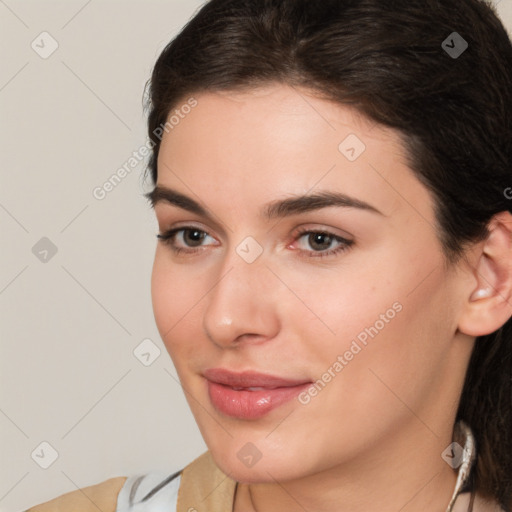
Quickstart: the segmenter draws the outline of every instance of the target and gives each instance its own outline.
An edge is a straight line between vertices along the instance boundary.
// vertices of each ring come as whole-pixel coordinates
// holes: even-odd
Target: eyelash
[[[353,240],[349,240],[324,230],[312,230],[304,228],[299,230],[295,236],[294,241],[298,240],[305,235],[319,234],[330,237],[334,241],[340,244],[336,248],[323,251],[311,251],[299,250],[300,257],[310,258],[321,258],[338,254],[346,251],[354,244]],[[210,236],[206,231],[190,226],[186,226],[172,229],[164,233],[157,235],[157,238],[171,249],[176,255],[185,253],[190,255],[199,252],[203,246],[187,249],[174,245],[175,236],[180,232],[195,231]]]

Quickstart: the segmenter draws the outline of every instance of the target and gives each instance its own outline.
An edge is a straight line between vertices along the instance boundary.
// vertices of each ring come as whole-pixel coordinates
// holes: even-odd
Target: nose
[[[279,331],[280,325],[278,314],[277,289],[275,278],[262,262],[258,261],[248,264],[236,255],[224,267],[223,273],[206,298],[207,304],[203,319],[203,327],[206,334],[215,345],[222,348],[236,348],[243,344],[255,344],[264,342],[275,337]]]

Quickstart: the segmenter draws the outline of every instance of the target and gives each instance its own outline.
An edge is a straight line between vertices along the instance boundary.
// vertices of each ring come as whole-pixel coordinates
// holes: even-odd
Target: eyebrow
[[[354,208],[385,216],[382,212],[370,204],[342,193],[326,191],[323,191],[312,194],[307,194],[273,201],[264,206],[263,215],[266,219],[281,218],[318,210],[329,207],[335,207]],[[164,202],[198,215],[211,219],[212,218],[206,209],[193,199],[174,190],[163,186],[156,186],[154,190],[144,195],[150,202],[153,208],[159,203]]]

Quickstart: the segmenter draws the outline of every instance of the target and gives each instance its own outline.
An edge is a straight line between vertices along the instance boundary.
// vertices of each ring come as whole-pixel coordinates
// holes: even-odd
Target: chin
[[[238,453],[230,452],[228,456],[226,451],[217,451],[213,449],[211,453],[217,465],[222,472],[238,482],[250,484],[263,483],[272,483],[276,481],[285,481],[301,477],[304,473],[304,469],[298,460],[293,462],[284,460],[284,458],[276,459],[276,457],[266,457],[262,454],[260,459],[252,463],[249,458],[245,463],[243,455],[239,458]]]

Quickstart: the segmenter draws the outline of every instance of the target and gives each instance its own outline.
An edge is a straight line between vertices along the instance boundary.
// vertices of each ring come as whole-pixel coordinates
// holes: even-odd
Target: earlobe
[[[459,331],[471,336],[483,336],[496,331],[512,317],[512,215],[508,212],[501,212],[493,217],[488,226],[489,234],[484,243],[480,247],[473,273],[474,278],[472,287],[469,291],[469,295],[459,322]]]

